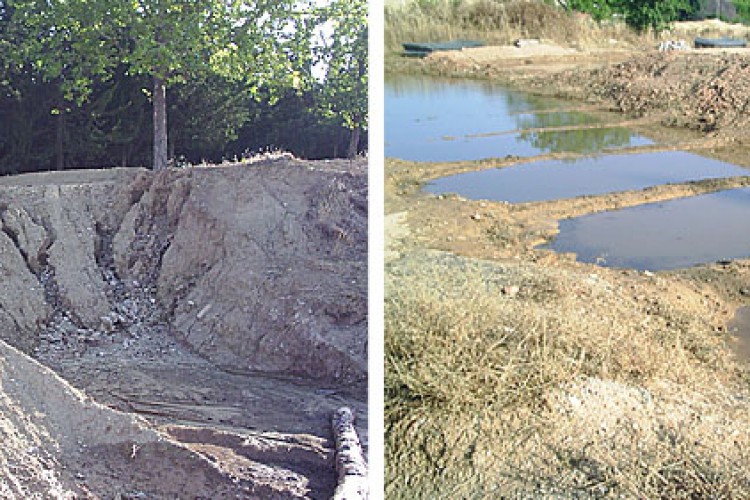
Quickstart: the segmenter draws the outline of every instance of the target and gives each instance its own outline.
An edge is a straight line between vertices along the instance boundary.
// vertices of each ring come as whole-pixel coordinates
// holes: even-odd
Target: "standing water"
[[[615,115],[581,113],[573,110],[570,102],[535,97],[486,82],[445,80],[413,77],[386,80],[386,156],[416,161],[452,161],[511,156],[534,156],[551,152],[574,152],[600,155],[572,160],[550,160],[525,163],[505,168],[466,173],[434,180],[425,189],[433,193],[457,193],[472,199],[502,200],[514,203],[547,200],[634,190],[669,183],[747,175],[749,171],[738,166],[686,152],[675,151],[632,154],[601,154],[617,148],[651,144],[649,140],[611,123],[619,118]],[[724,259],[750,257],[750,187],[592,215],[561,221],[559,235],[546,247],[561,252],[576,252],[579,260],[606,266],[655,270],[679,268]]]
[[[658,203],[648,204],[616,211],[604,212],[561,221],[559,235],[546,247],[561,252],[575,252],[579,261],[599,264],[607,267],[628,268],[653,271],[680,268],[719,260],[750,257],[750,188],[741,188]]]
[[[556,160],[542,161],[503,168],[470,172],[441,178],[429,183],[424,189],[434,194],[456,193],[467,198],[510,202],[514,203],[571,198],[584,195],[598,195],[612,192],[634,190],[668,183],[746,175],[748,171],[738,166],[680,151],[604,156],[571,160]]]
[[[558,111],[571,106],[569,102],[546,98],[540,98],[507,89],[489,82],[399,76],[385,79],[385,156],[415,161],[460,161],[512,155],[526,157],[552,152],[568,152],[591,153],[602,149],[651,144],[649,140],[621,127],[607,127],[600,117],[575,111]],[[566,130],[537,130],[543,128],[584,126],[602,124],[602,128]]]

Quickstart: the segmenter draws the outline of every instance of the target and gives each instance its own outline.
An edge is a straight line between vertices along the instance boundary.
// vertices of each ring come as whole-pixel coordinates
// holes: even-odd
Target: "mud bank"
[[[747,125],[748,119],[744,111],[750,102],[750,87],[747,82],[750,75],[745,52],[736,49],[659,52],[651,48],[640,50],[608,50],[604,49],[574,50],[554,45],[543,46],[527,53],[511,47],[492,47],[434,54],[420,61],[400,61],[392,58],[391,69],[400,72],[495,80],[538,94],[574,99],[609,110],[622,112],[631,117],[648,118],[668,127],[690,129],[723,137],[737,144],[747,144],[740,132]]]
[[[193,495],[210,497],[220,492],[268,498],[327,498],[335,484],[329,418],[338,405],[351,404],[358,412],[360,431],[366,440],[367,191],[365,162],[305,162],[282,158],[258,163],[170,170],[159,174],[133,169],[41,173],[0,179],[0,337],[3,341],[4,379],[44,393],[37,398],[4,391],[6,406],[21,419],[38,414],[71,422],[67,429],[43,423],[28,428],[15,424],[4,431],[11,454],[34,469],[28,474],[15,470],[9,454],[2,463],[3,486],[17,496],[53,486],[61,491],[107,497],[132,490],[153,497]],[[70,453],[65,439],[102,452],[89,462]],[[51,466],[38,468],[30,448],[46,452]],[[77,420],[96,421],[97,433],[89,433]],[[98,404],[147,417],[148,423]],[[193,471],[206,471],[187,482],[178,478]],[[99,425],[101,419],[118,419],[127,424]],[[57,375],[27,358],[32,356],[56,371]],[[150,477],[155,460],[164,474]],[[111,429],[122,429],[123,437],[108,437]],[[96,405],[96,417],[85,416],[90,405]],[[42,435],[48,440],[24,447]]]

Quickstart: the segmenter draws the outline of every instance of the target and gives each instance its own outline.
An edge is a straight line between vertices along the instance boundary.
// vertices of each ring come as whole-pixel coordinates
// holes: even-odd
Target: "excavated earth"
[[[561,219],[748,186],[750,176],[656,186],[640,190],[541,202],[513,204],[469,199],[450,194],[434,196],[421,191],[427,181],[456,173],[514,166],[531,161],[580,157],[572,153],[552,153],[530,158],[504,157],[472,161],[427,163],[388,159],[385,166],[386,300],[391,304],[429,303],[422,296],[469,297],[475,281],[498,313],[498,324],[509,325],[537,307],[556,325],[568,322],[595,346],[605,346],[602,355],[626,368],[616,374],[594,367],[595,378],[580,382],[586,389],[554,388],[565,393],[568,403],[517,416],[524,426],[539,414],[541,423],[531,439],[516,428],[506,434],[489,431],[470,441],[473,412],[465,419],[443,423],[412,401],[386,400],[387,454],[386,488],[396,499],[413,497],[437,484],[472,496],[483,489],[466,487],[472,474],[516,498],[652,498],[657,490],[665,498],[745,497],[750,487],[747,481],[748,416],[747,359],[737,357],[726,327],[739,306],[749,305],[750,259],[735,259],[657,273],[605,268],[575,261],[575,256],[535,248],[555,236]],[[548,53],[512,55],[509,48],[485,48],[438,54],[393,65],[395,71],[496,80],[535,93],[572,98],[570,109],[618,110],[643,122],[633,129],[655,140],[654,145],[623,149],[622,154],[652,151],[687,150],[749,167],[746,131],[750,101],[750,57],[726,51],[671,53],[622,51],[582,54],[559,50]],[[632,386],[668,400],[676,395],[683,399],[662,412],[670,418],[690,414],[699,401],[712,401],[694,414],[717,425],[710,431],[682,422],[677,433],[687,444],[683,450],[672,441],[662,450],[639,431],[627,446],[615,435],[628,427],[654,430],[654,436],[670,425],[630,401]],[[665,482],[650,490],[644,473],[622,473],[629,468],[660,469],[659,453],[675,468],[684,460],[686,475],[696,473],[698,487],[686,494],[688,481]],[[676,344],[665,343],[664,356],[634,338],[635,332],[644,332],[649,344],[673,333]],[[432,455],[427,451],[435,432],[455,439]],[[569,429],[559,418],[570,401],[586,409],[581,414],[571,413]],[[705,470],[681,457],[687,456],[728,462]],[[486,429],[502,428],[505,408],[490,412]],[[590,463],[614,465],[612,476],[586,470]],[[633,408],[632,416],[617,414],[610,427],[614,407]],[[608,299],[600,298],[596,283],[606,283]],[[623,332],[622,350],[609,341]],[[432,366],[423,373],[440,373],[441,366]],[[564,460],[569,452],[586,460]],[[410,450],[401,445],[408,437],[414,444]],[[496,347],[481,343],[482,353]],[[595,484],[607,484],[602,490],[593,490]],[[627,378],[631,387],[617,385]],[[631,451],[649,449],[643,456]],[[658,385],[669,379],[667,390]],[[403,413],[415,406],[414,415]]]
[[[139,169],[37,173],[0,179],[0,437],[0,498],[330,498],[336,485],[330,417],[337,408],[348,405],[356,412],[359,435],[366,447],[367,311],[367,193],[365,161],[309,162],[284,158],[253,163],[168,170],[157,174]]]

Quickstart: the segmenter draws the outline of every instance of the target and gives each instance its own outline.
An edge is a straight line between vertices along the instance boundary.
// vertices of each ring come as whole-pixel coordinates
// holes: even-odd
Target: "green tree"
[[[566,0],[563,4],[567,10],[574,10],[590,14],[595,19],[599,21],[610,18],[613,13],[613,0]]]
[[[740,21],[746,24],[750,23],[750,0],[734,0],[733,3],[737,13],[737,17],[738,17]]]
[[[292,0],[10,0],[8,4],[14,9],[14,20],[30,28],[34,36],[26,37],[19,53],[49,80],[60,82],[66,97],[82,102],[86,100],[96,79],[108,80],[119,65],[126,65],[130,74],[148,76],[152,82],[150,94],[153,107],[153,166],[157,171],[168,164],[168,140],[166,91],[169,86],[211,73],[252,82],[251,90],[257,92],[261,88],[272,91],[294,85],[301,86],[310,65],[310,31],[314,21],[309,5]]]
[[[350,130],[350,139],[347,156],[351,158],[356,156],[361,132],[367,127],[368,111],[368,58],[367,2],[363,0],[332,0],[325,12],[323,20],[328,22],[332,28],[332,35],[325,40],[318,52],[318,62],[327,68],[321,94],[320,107],[324,115],[337,118],[343,126]]]
[[[657,33],[663,30],[691,9],[691,5],[689,0],[619,0],[619,9],[624,14],[627,24],[633,27],[639,31],[644,31],[649,28]]]

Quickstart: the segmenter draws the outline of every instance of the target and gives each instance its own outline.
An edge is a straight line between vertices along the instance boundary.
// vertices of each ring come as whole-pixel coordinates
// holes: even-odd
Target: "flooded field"
[[[660,203],[648,204],[621,210],[598,213],[560,222],[560,233],[547,248],[560,252],[575,252],[579,261],[595,263],[603,266],[655,271],[679,268],[726,259],[750,258],[750,187],[708,194]]]
[[[750,157],[747,135],[747,59],[739,54],[693,51],[664,55],[644,46],[624,55],[611,51],[593,61],[577,54],[566,63],[555,56],[516,55],[523,48],[502,46],[432,56],[414,63],[414,73],[439,73],[485,78],[526,90],[570,96],[569,102],[538,99],[482,82],[396,79],[386,93],[385,234],[385,350],[388,488],[393,498],[688,498],[722,495],[750,499]]]
[[[467,198],[517,203],[522,202],[542,201],[639,189],[669,183],[674,183],[705,179],[747,175],[749,171],[739,166],[703,157],[692,153],[670,151],[666,152],[600,156],[575,160],[554,160],[523,164],[506,168],[472,172],[441,178],[427,184],[425,190],[434,194],[455,193]]]
[[[385,156],[414,161],[453,161],[512,156],[528,157],[551,152],[593,153],[599,150],[653,144],[650,140],[622,127],[608,126],[601,114],[585,113],[571,108],[571,104],[565,101],[535,97],[487,82],[416,77],[392,77],[385,81]],[[601,128],[585,128],[601,124]],[[608,118],[614,121],[618,118],[613,115]]]
[[[424,191],[434,194],[457,194],[466,199],[515,203],[543,202],[634,191],[665,185],[749,175],[750,171],[737,165],[686,151],[617,152],[619,148],[630,148],[655,143],[618,124],[623,116],[594,111],[567,101],[536,97],[487,82],[416,77],[394,77],[386,82],[386,156],[414,161],[437,162],[491,158],[531,157],[560,152],[575,152],[586,156],[564,159],[542,159],[494,169],[482,169],[438,178],[425,183]],[[657,270],[675,269],[718,260],[750,257],[750,203],[750,190],[739,189],[562,220],[559,234],[546,248],[565,253],[575,253],[580,261],[609,267]]]

